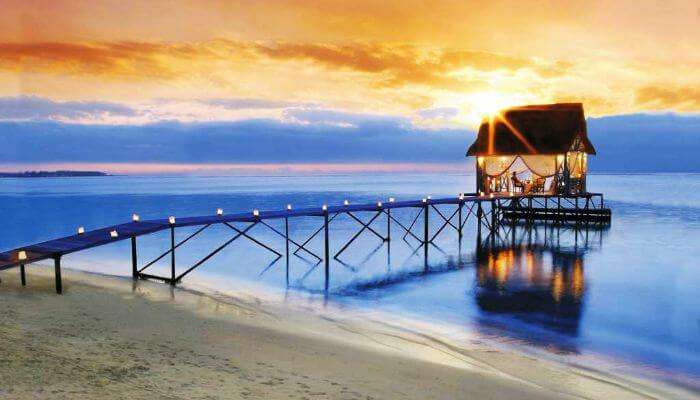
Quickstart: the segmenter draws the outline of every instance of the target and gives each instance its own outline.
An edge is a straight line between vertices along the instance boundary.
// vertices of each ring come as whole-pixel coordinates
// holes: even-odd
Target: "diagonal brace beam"
[[[445,221],[432,237],[430,238],[429,243],[433,243],[434,239],[449,225],[453,227],[456,231],[457,230],[459,229],[453,225],[451,221],[459,211],[459,209],[456,209],[452,215],[448,218],[444,217],[440,211],[439,211],[434,207],[433,207],[444,221]]]
[[[184,239],[173,247],[150,262],[137,271],[140,273],[157,262],[188,241],[206,229],[211,225],[207,224],[202,227]]]
[[[458,227],[454,225],[451,221],[456,214],[457,214],[459,210],[457,208],[450,218],[446,218],[444,214],[437,208],[433,205],[431,205],[438,215],[442,218],[445,223],[450,225],[450,226],[456,230],[458,230]]]
[[[231,224],[227,222],[224,222],[224,224],[233,230],[239,233],[244,237],[264,248],[270,251],[278,256],[278,258],[282,257],[282,254],[278,252],[269,246],[263,243],[251,236],[247,234],[247,230],[243,231],[237,228]]]
[[[293,244],[298,247],[298,250],[303,250],[320,261],[323,259],[317,255],[309,250],[307,248],[290,238],[287,238],[287,235],[286,235],[267,223],[263,220],[261,220],[260,223],[272,230],[274,232],[282,237],[286,238]]]
[[[324,230],[324,224],[319,228],[310,236],[306,239],[298,249],[293,252],[296,256],[301,249],[301,248],[305,246],[317,235],[322,231]],[[328,221],[329,223],[339,215],[339,213],[337,213],[330,217]]]
[[[472,202],[471,205],[468,210],[465,217],[464,217],[463,221],[460,221],[460,228],[464,228],[465,225],[471,215],[472,215],[478,218],[477,212],[472,210],[476,207],[476,202]]]
[[[356,221],[375,235],[383,241],[387,241],[385,240],[387,239],[377,232],[370,226],[371,222],[367,223],[366,223],[360,219],[350,212],[347,212],[348,215]]]
[[[336,258],[346,250],[349,246],[352,243],[361,235],[363,231],[377,219],[383,212],[384,211],[379,211],[373,216],[367,224],[362,224],[363,226],[333,257]],[[384,239],[382,236],[382,240],[384,241]]]
[[[248,226],[213,251],[175,278],[176,282],[181,280],[185,276],[191,272],[205,262],[239,238],[252,228],[257,225],[257,221]]]
[[[409,232],[411,232],[413,227],[417,221],[424,211],[424,208],[421,208],[419,212],[416,215],[412,222],[406,230],[407,232],[403,235],[402,239],[406,240],[405,239]],[[421,242],[423,242],[423,240],[419,239],[417,239]]]
[[[415,239],[420,242],[422,242],[422,240],[416,236],[413,232],[390,214],[388,214],[389,218],[402,228],[405,232],[404,238],[408,235],[412,236]]]

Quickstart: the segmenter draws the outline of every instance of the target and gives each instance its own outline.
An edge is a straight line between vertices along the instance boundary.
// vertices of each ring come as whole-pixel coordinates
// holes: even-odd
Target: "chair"
[[[514,174],[511,178],[514,190],[512,191],[517,192],[516,188],[520,188],[519,192],[524,193],[525,193],[527,185],[526,183],[522,181]]]
[[[546,180],[546,179],[542,177],[537,177],[539,178],[534,179],[531,190],[532,192],[539,193],[544,192],[544,188]]]

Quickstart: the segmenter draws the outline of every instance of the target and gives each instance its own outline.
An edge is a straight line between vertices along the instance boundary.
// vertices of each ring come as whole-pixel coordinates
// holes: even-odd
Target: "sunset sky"
[[[486,112],[509,105],[563,101],[582,101],[588,116],[601,117],[642,112],[692,114],[700,113],[700,1],[501,1],[479,2],[459,1],[425,2],[403,1],[59,1],[3,0],[0,36],[0,120],[23,123],[52,121],[61,124],[138,126],[175,121],[182,124],[221,123],[262,120],[284,125],[343,128],[357,127],[356,121],[393,121],[409,130],[452,132],[472,131]]]

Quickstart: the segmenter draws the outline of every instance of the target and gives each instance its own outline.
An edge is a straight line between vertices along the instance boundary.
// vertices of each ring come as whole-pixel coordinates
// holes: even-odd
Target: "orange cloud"
[[[13,72],[30,72],[64,74],[88,74],[104,76],[126,77],[139,79],[170,78],[180,74],[167,61],[171,59],[191,60],[193,58],[214,57],[214,53],[206,46],[188,43],[171,44],[139,42],[119,42],[75,43],[40,42],[38,43],[0,43],[0,69]]]
[[[216,62],[231,62],[242,59],[259,62],[269,59],[280,61],[309,61],[331,69],[350,71],[374,75],[378,86],[401,86],[407,84],[417,84],[456,89],[474,88],[479,82],[466,80],[462,77],[448,76],[453,72],[466,68],[484,72],[530,70],[542,76],[552,77],[565,73],[568,63],[563,62],[547,63],[531,59],[479,51],[451,50],[437,50],[405,45],[349,44],[343,45],[294,43],[281,43],[266,44],[225,40],[214,40],[206,42],[184,43],[132,42],[104,42],[72,43],[45,42],[37,43],[0,43],[0,68],[14,72],[32,72],[66,74],[90,74],[117,78],[148,79],[167,79],[197,72],[191,64],[193,61]]]
[[[672,110],[684,112],[685,111],[700,111],[700,86],[649,85],[636,90],[635,95],[635,101],[636,105],[648,110]]]
[[[511,72],[528,69],[541,76],[552,77],[563,75],[572,64],[567,62],[559,61],[552,63],[539,62],[533,59],[480,51],[475,51],[422,48],[417,46],[399,45],[355,44],[345,45],[277,43],[272,45],[259,44],[254,47],[258,52],[274,59],[283,60],[309,60],[330,68],[341,68],[366,73],[385,74],[387,79],[383,82],[389,86],[413,83],[433,85],[440,87],[465,83],[460,79],[446,77],[449,73],[468,68],[484,72],[503,71]]]

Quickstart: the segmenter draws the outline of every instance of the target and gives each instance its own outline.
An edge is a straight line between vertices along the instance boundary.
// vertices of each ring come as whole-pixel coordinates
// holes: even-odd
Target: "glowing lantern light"
[[[396,200],[395,199],[394,197],[390,197],[389,200],[390,203],[392,203]]]
[[[380,201],[378,202],[377,203],[377,207],[381,208],[382,206],[382,202]]]
[[[176,220],[174,216],[170,216],[168,219],[168,221],[170,225],[174,225],[176,222]]]
[[[27,255],[26,251],[23,250],[18,252],[18,260],[22,261],[27,259]]]
[[[134,222],[138,222],[140,221],[140,217],[139,215],[134,213],[132,216],[132,221]]]
[[[118,232],[116,230],[112,230],[110,233],[110,237],[114,238],[118,237]]]
[[[216,213],[216,214],[220,216],[223,215],[223,209],[219,208],[217,208]]]
[[[259,217],[259,210],[255,209],[253,211],[253,216],[258,217]]]
[[[81,235],[85,233],[85,228],[81,226],[79,228],[78,226],[77,233],[79,235]]]
[[[348,200],[344,200],[343,203],[344,206],[348,206],[349,205],[349,201]]]
[[[288,204],[286,208],[289,212],[290,211],[292,210],[292,205],[290,204]]]
[[[322,206],[322,210],[325,211],[327,211],[328,207],[326,204],[323,204]]]

